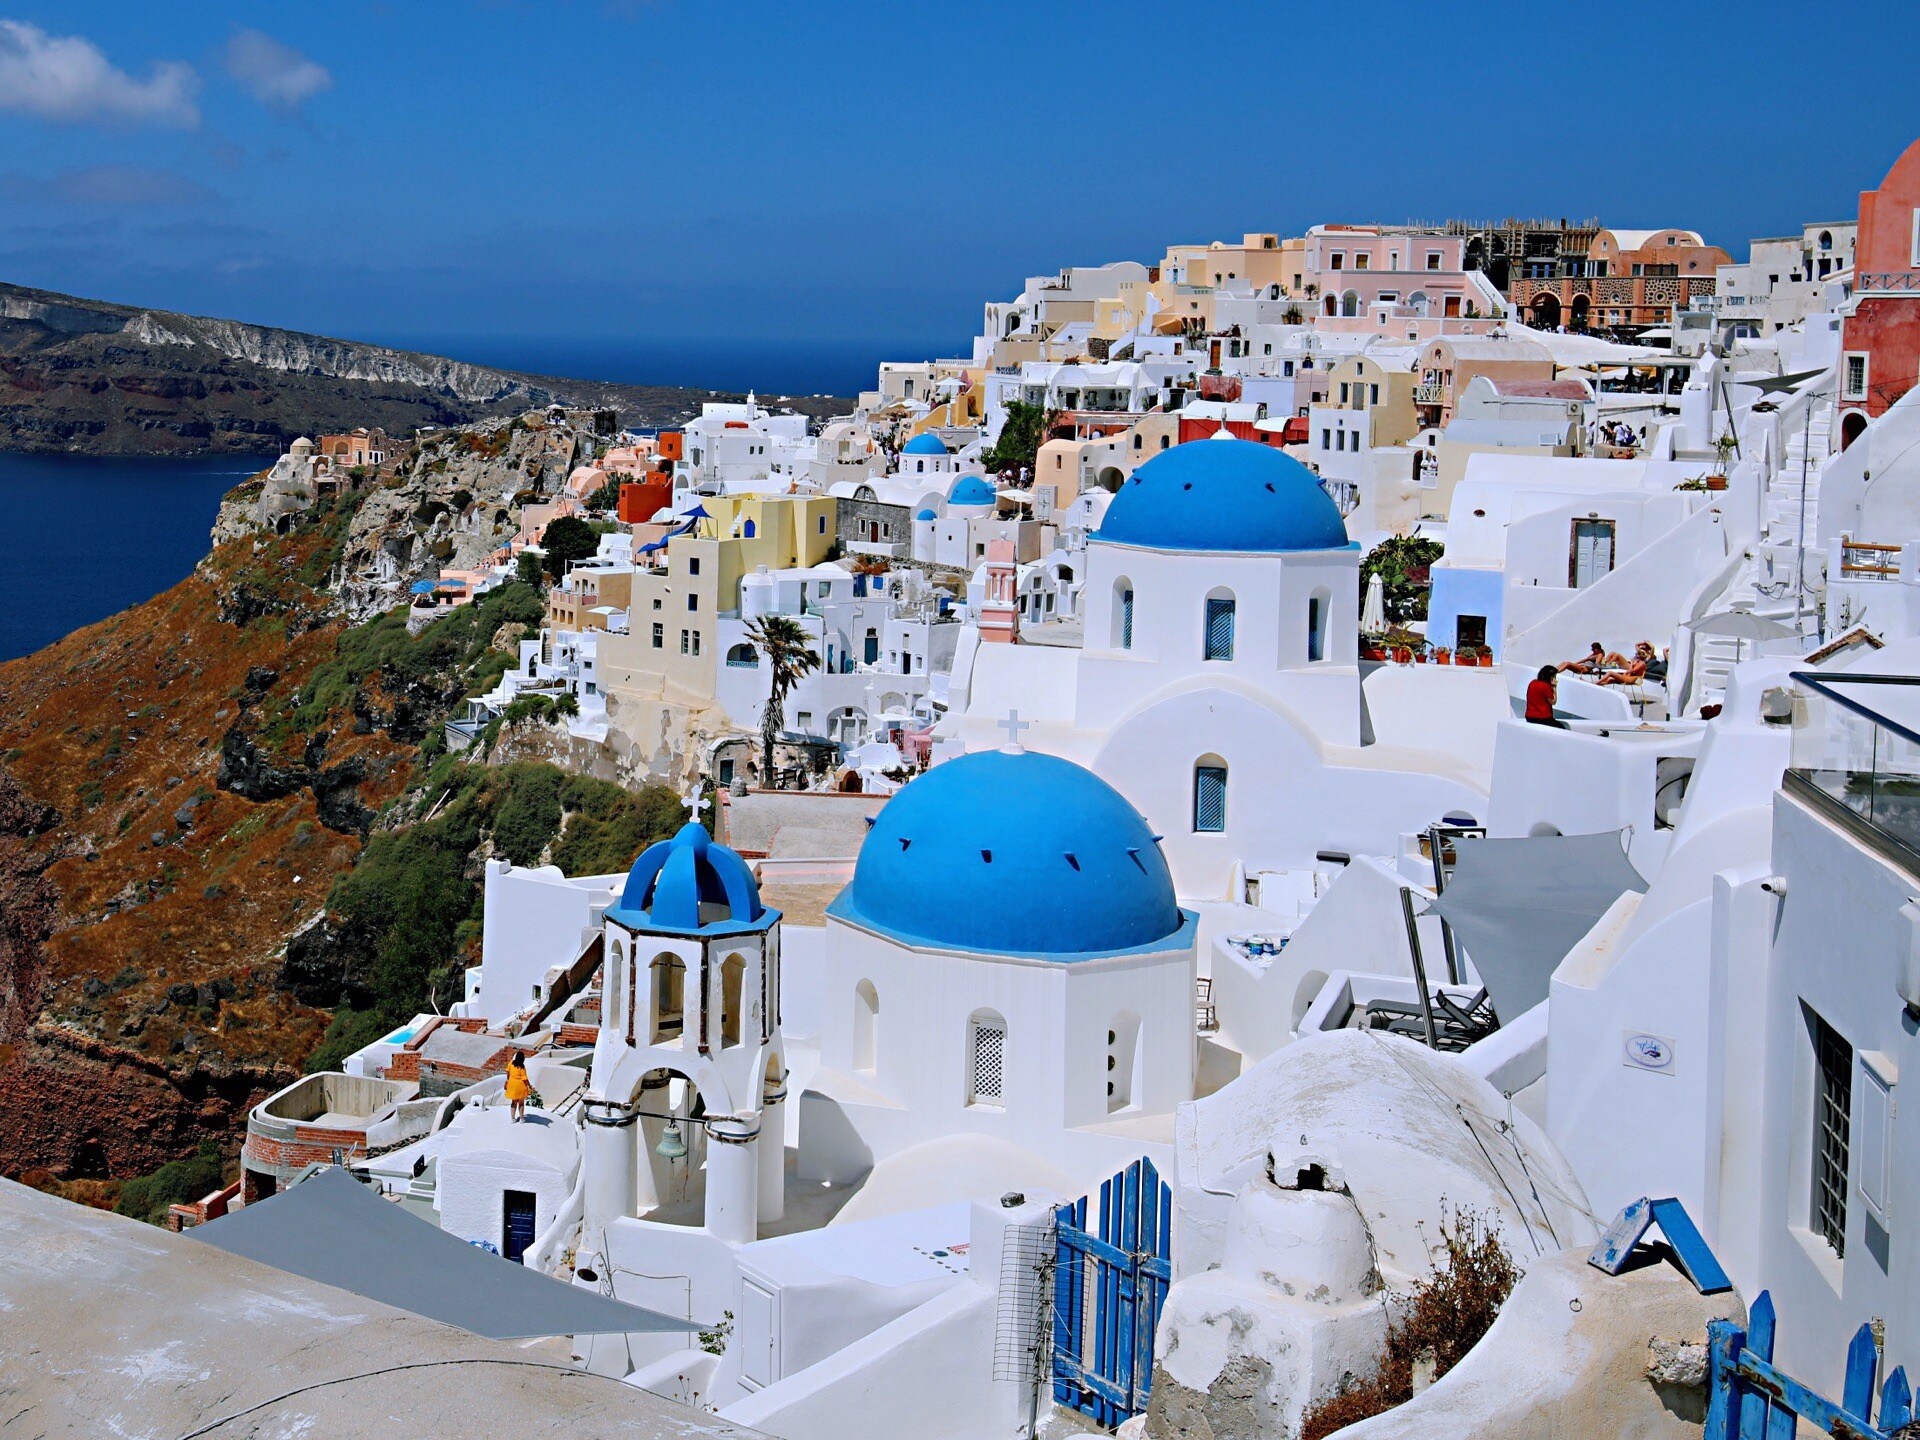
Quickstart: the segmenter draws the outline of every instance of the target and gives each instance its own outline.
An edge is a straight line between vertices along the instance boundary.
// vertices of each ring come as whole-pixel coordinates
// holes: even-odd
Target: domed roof
[[[703,825],[690,821],[669,839],[653,843],[634,861],[618,904],[607,911],[607,918],[632,930],[690,932],[766,928],[779,914],[762,907],[756,883],[746,862],[732,849],[713,842]]]
[[[1228,552],[1279,552],[1347,548],[1351,543],[1337,507],[1308,468],[1275,448],[1238,438],[1176,445],[1138,468],[1113,497],[1092,539],[1153,549]]]
[[[950,453],[946,444],[934,432],[928,431],[915,436],[906,443],[901,452],[904,455],[927,456],[945,456]]]
[[[955,506],[975,506],[994,505],[996,498],[995,490],[989,482],[977,475],[960,477],[949,492],[948,503]]]
[[[932,508],[923,508],[917,512],[914,518],[917,521],[935,521],[939,518],[937,514]]]
[[[1089,771],[1059,757],[1023,751],[975,752],[938,765],[903,788],[880,810],[861,849],[853,879],[829,909],[836,918],[914,946],[1068,961],[1174,944],[1188,920],[1177,904],[1168,866],[1144,819],[1115,789]]]

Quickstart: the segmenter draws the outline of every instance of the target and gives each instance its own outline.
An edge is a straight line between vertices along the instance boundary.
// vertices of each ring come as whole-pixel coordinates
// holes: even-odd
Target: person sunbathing
[[[1647,675],[1649,667],[1657,658],[1657,652],[1650,642],[1642,640],[1636,646],[1634,657],[1621,668],[1616,669],[1602,676],[1599,683],[1603,685],[1632,685],[1640,683]]]
[[[1607,652],[1601,642],[1592,642],[1588,656],[1559,664],[1559,671],[1585,675],[1597,675],[1606,668],[1624,663],[1619,655]]]

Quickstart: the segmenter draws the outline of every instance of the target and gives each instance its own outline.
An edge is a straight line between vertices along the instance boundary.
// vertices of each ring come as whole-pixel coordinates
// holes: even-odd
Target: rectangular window
[[[1329,451],[1332,447],[1332,431],[1326,427],[1322,429],[1321,448]]]
[[[1208,598],[1206,602],[1204,658],[1210,661],[1229,661],[1233,658],[1234,638],[1235,602],[1230,598]]]
[[[1004,1079],[1005,1031],[1002,1024],[982,1020],[973,1022],[970,1028],[970,1078],[969,1103],[997,1106],[1002,1103]]]
[[[1343,252],[1334,251],[1328,257],[1330,271],[1341,271],[1344,267],[1345,256]]]
[[[1120,600],[1121,608],[1121,649],[1131,649],[1133,644],[1134,591],[1130,588],[1121,592]]]
[[[1225,830],[1227,768],[1223,766],[1200,765],[1195,768],[1193,829],[1197,833],[1219,833]]]
[[[680,633],[680,654],[685,655],[690,654],[690,632],[683,629]]]
[[[797,717],[798,727],[802,733],[810,733],[813,723],[813,713],[808,711],[799,711]]]
[[[696,576],[700,574],[700,561],[698,557],[689,557],[688,562],[688,571],[689,575]]]
[[[1379,386],[1376,384],[1369,384],[1369,404],[1376,407],[1379,403]]]
[[[1370,254],[1366,252],[1356,253],[1354,268],[1359,271],[1364,271],[1370,269]]]
[[[1850,352],[1845,355],[1843,398],[1849,400],[1865,400],[1867,395],[1869,368],[1869,356],[1863,352]]]
[[[1323,660],[1323,601],[1317,597],[1309,599],[1308,614],[1308,662],[1317,662]]]
[[[697,594],[689,594],[687,598],[687,608],[689,612],[696,612],[698,609],[698,598]]]
[[[1811,1014],[1814,1055],[1811,1228],[1843,1258],[1845,1251],[1853,1057],[1849,1044],[1820,1017]]]
[[[1437,271],[1441,269],[1442,256],[1440,252],[1426,252],[1426,270],[1431,271]]]
[[[1340,386],[1340,393],[1339,398],[1341,406],[1348,404],[1350,397],[1350,387],[1348,382],[1342,382]]]
[[[819,517],[817,524],[818,528],[817,533],[824,535],[826,532],[827,524],[826,517],[823,515]]]
[[[652,642],[653,648],[663,648],[664,642],[664,625],[655,622],[652,626]]]
[[[1287,360],[1283,362],[1283,377],[1292,377],[1295,372],[1295,363],[1291,360]]]
[[[691,633],[691,654],[697,658],[701,653],[701,632],[696,630]]]

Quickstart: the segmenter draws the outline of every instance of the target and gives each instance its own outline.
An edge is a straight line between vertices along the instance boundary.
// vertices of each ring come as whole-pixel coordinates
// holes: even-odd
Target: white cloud
[[[227,72],[261,103],[283,110],[296,110],[314,96],[333,87],[333,78],[328,70],[297,51],[254,29],[237,29],[226,47],[224,61]]]
[[[53,36],[28,23],[0,19],[0,108],[55,121],[124,124],[150,123],[186,128],[196,127],[200,116],[194,100],[201,83],[192,68],[179,62],[157,62],[146,79],[138,79],[111,64],[96,45],[80,36]]]

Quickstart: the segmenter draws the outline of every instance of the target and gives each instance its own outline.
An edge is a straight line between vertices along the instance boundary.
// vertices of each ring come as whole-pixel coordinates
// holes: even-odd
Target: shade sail
[[[1553,970],[1621,894],[1645,891],[1646,883],[1627,859],[1620,830],[1595,834],[1501,839],[1460,838],[1454,842],[1457,858],[1443,894],[1430,903],[1428,912],[1442,916],[1474,965],[1502,1022],[1510,1023],[1547,997]]]
[[[1796,632],[1784,624],[1746,611],[1735,610],[1716,613],[1686,622],[1686,627],[1697,634],[1761,641],[1795,638]]]
[[[399,1309],[494,1339],[628,1332],[689,1331],[695,1326],[568,1284],[486,1252],[383,1199],[339,1168],[323,1170],[280,1194],[186,1232],[214,1247]]]

